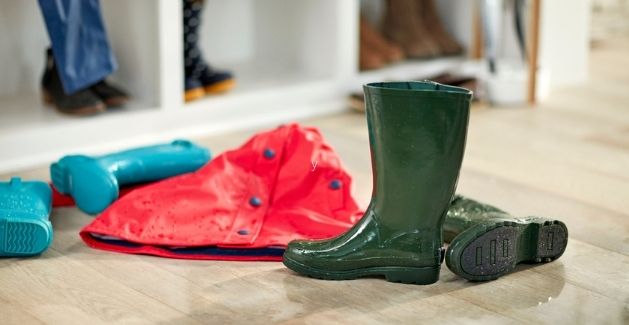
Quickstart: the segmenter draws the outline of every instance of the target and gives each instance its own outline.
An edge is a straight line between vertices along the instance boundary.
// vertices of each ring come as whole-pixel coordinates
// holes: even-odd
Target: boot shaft
[[[18,177],[14,177],[8,182],[0,182],[0,217],[25,218],[48,220],[51,209],[51,203],[52,193],[50,187],[46,183],[38,181],[28,181],[24,182]]]
[[[41,86],[43,87],[51,83],[52,78],[57,74],[51,47],[46,50],[44,72],[42,76],[41,82]]]
[[[116,178],[119,185],[125,185],[162,179],[171,176],[193,171],[201,167],[209,161],[211,154],[206,148],[202,148],[187,140],[177,140],[170,143],[136,148],[106,155],[97,158],[99,165],[113,174]]]
[[[199,45],[199,30],[201,25],[204,2],[203,0],[184,0],[183,5],[184,9],[183,20],[184,59],[185,76],[189,77],[194,75],[195,79],[200,74],[200,70],[204,64],[204,62],[201,49]]]
[[[383,22],[385,29],[392,31],[398,31],[396,30],[412,26],[416,26],[418,19],[417,13],[419,10],[419,3],[415,0],[386,0],[386,7]]]
[[[435,228],[435,221],[431,218],[443,218],[454,193],[464,152],[471,97],[471,92],[465,89],[427,82],[391,82],[367,84],[364,89],[374,180],[372,207],[378,215],[387,215],[386,223],[395,228],[412,223],[412,229]]]
[[[443,227],[444,241],[451,242],[457,235],[479,223],[492,219],[509,220],[515,220],[516,218],[504,211],[494,206],[477,201],[457,194],[453,199],[448,210]]]
[[[66,156],[50,166],[51,178],[54,186],[62,193],[71,195],[80,209],[89,214],[99,213],[112,203],[118,196],[120,186],[159,180],[184,173],[195,171],[206,163],[210,158],[210,154],[208,150],[185,140],[177,140],[172,143],[138,148],[115,153],[99,157],[92,157],[81,155]]]

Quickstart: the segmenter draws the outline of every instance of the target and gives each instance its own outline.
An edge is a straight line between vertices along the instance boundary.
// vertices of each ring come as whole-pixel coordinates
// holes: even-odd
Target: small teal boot
[[[72,195],[78,208],[89,214],[96,214],[102,211],[119,197],[119,186],[155,181],[185,173],[193,172],[208,162],[211,156],[209,150],[198,146],[188,140],[177,140],[171,143],[138,148],[98,157],[90,157],[82,155],[76,155],[66,156],[50,166],[51,178],[54,186],[60,193]]]
[[[48,248],[53,238],[52,226],[49,220],[52,193],[48,184],[38,181],[22,182],[20,178],[14,177],[8,182],[0,182],[0,256],[30,256],[40,254]]]

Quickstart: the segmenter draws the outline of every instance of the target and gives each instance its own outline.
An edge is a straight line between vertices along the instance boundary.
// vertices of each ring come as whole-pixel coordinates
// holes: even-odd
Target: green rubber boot
[[[446,264],[451,271],[464,278],[474,281],[485,281],[495,279],[512,271],[518,263],[527,262],[548,262],[560,257],[566,249],[568,238],[568,230],[564,223],[558,220],[538,217],[531,217],[522,219],[516,218],[498,208],[488,205],[457,195],[453,200],[449,209],[443,229],[445,241],[450,243],[446,255]]]
[[[373,83],[364,86],[374,184],[371,202],[361,220],[345,233],[332,239],[315,241],[294,241],[289,244],[284,255],[284,264],[294,271],[312,277],[331,280],[346,280],[366,276],[384,276],[388,281],[421,284],[429,284],[437,281],[444,252],[442,248],[442,227],[449,204],[454,194],[464,152],[471,96],[471,92],[465,89],[426,82],[395,82]]]

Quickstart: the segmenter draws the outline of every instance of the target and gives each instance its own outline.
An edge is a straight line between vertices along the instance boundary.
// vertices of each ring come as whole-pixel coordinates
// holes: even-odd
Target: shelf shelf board
[[[471,60],[465,57],[459,56],[454,57],[443,57],[425,60],[408,60],[385,67],[381,69],[360,72],[356,77],[356,84],[361,85],[372,82],[376,82],[396,80],[419,80],[427,78],[446,72],[459,72],[474,70],[471,66],[478,64],[478,61]]]
[[[30,93],[26,94],[22,94],[0,97],[0,107],[2,107],[2,117],[0,120],[0,136],[10,134],[19,133],[26,130],[48,128],[55,129],[59,129],[79,123],[84,124],[88,124],[94,121],[120,118],[123,115],[136,112],[141,112],[147,110],[156,109],[157,105],[132,100],[123,108],[118,108],[110,109],[105,113],[97,116],[87,117],[82,117],[69,115],[58,112],[54,107],[47,105],[42,102],[40,94],[36,93]]]
[[[167,141],[181,137],[195,137],[263,125],[271,125],[299,119],[342,111],[344,107],[341,93],[335,79],[304,81],[297,83],[283,83],[270,87],[253,87],[221,96],[209,97],[195,102],[170,109],[146,103],[132,103],[126,108],[91,117],[76,117],[63,115],[42,105],[37,94],[0,97],[0,105],[3,109],[0,129],[0,172],[4,172],[36,166],[45,162],[53,161],[66,154],[78,153],[97,154],[129,147]],[[54,135],[54,142],[49,141]]]

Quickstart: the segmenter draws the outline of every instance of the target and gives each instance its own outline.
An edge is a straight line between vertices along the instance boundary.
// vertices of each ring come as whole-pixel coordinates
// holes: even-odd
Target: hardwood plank
[[[42,321],[36,318],[25,310],[20,306],[11,301],[6,300],[0,295],[0,319],[2,323],[11,324],[23,324],[27,325],[34,324],[44,324]]]
[[[26,259],[0,259],[0,296],[3,300],[15,303],[34,316],[47,322],[68,324],[103,323],[121,322],[128,323],[140,323],[168,321],[176,318],[185,323],[197,323],[186,319],[185,315],[153,300],[117,282],[110,280],[73,259],[62,255],[53,249],[49,249],[41,257]]]
[[[498,314],[515,318],[520,322],[540,324],[540,323],[549,324],[564,323],[569,324],[605,324],[612,323],[619,324],[626,320],[628,315],[625,303],[619,302],[564,281],[560,278],[550,277],[542,273],[531,271],[533,269],[512,274],[492,283],[483,283],[452,293],[473,305],[480,305]]]

